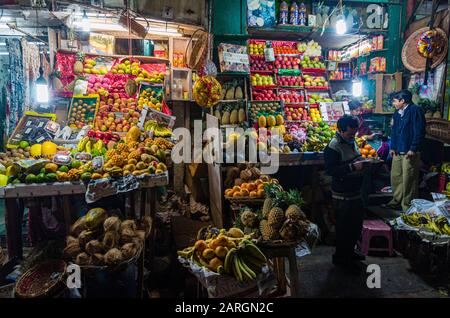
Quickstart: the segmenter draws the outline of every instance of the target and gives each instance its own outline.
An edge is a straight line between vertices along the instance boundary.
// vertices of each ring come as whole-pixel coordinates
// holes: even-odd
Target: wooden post
[[[70,232],[70,228],[72,223],[72,211],[70,201],[70,196],[68,195],[64,195],[63,198],[63,207],[64,219],[66,230],[67,236]]]
[[[288,257],[289,263],[289,271],[290,285],[291,297],[295,298],[299,297],[299,275],[297,266],[297,262],[295,252],[295,248],[294,246],[290,248],[289,249],[289,253]]]
[[[21,199],[9,198],[5,198],[5,221],[7,238],[8,254],[10,259],[17,257],[21,260],[23,256],[22,237],[22,229],[23,209],[23,205],[17,201]]]

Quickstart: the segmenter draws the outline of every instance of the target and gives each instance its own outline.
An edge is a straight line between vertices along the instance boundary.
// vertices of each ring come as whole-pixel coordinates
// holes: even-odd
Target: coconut
[[[106,250],[112,249],[113,248],[118,245],[120,237],[119,233],[116,231],[109,231],[105,233],[103,240],[103,245]]]
[[[94,239],[94,232],[86,230],[83,230],[78,237],[79,245],[84,248],[88,242]]]
[[[133,258],[136,254],[138,250],[136,245],[133,243],[127,243],[122,246],[121,250],[123,258],[123,259],[127,260]]]
[[[114,265],[118,264],[123,260],[123,256],[121,251],[120,250],[116,248],[112,248],[105,254],[104,259],[106,264],[110,265]]]
[[[64,258],[64,259],[69,260],[70,260],[74,259],[77,255],[81,253],[81,249],[78,240],[74,240],[76,241],[73,241],[69,244],[66,247],[63,252]]]
[[[89,260],[89,264],[92,265],[100,265],[104,264],[104,255],[99,253],[94,253],[96,254],[91,255]]]
[[[105,232],[112,231],[119,231],[121,223],[120,219],[116,216],[111,216],[113,217],[110,217],[105,220],[103,225],[104,229]]]
[[[133,231],[137,230],[136,229],[136,224],[134,220],[126,220],[122,222],[120,226],[120,232],[122,232],[125,228],[129,228]]]
[[[97,253],[101,253],[103,250],[103,244],[97,240],[92,240],[86,244],[85,249],[88,254],[92,255]]]
[[[122,243],[131,243],[134,237],[136,237],[136,232],[130,228],[126,228],[121,231],[120,236]]]
[[[75,263],[79,265],[88,265],[90,260],[90,258],[88,254],[83,252],[79,254],[76,257]]]
[[[75,237],[78,237],[82,231],[86,230],[86,224],[85,217],[81,217],[72,225],[70,230],[70,234]]]

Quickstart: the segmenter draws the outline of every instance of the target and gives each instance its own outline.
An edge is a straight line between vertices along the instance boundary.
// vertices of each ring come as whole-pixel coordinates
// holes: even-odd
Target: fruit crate
[[[282,56],[290,56],[294,57],[295,56],[299,56],[301,53],[298,51],[297,46],[297,42],[293,41],[272,41],[272,46],[274,50],[275,55]]]
[[[49,122],[56,120],[56,114],[44,114],[33,112],[25,112],[24,116],[20,120],[7,142],[7,148],[18,148],[21,141],[27,141],[30,145],[42,142],[46,140],[53,140],[54,134],[46,130],[45,128]]]
[[[68,124],[72,129],[80,129],[84,126],[89,124],[90,125],[94,125],[94,120],[97,115],[99,104],[99,99],[100,99],[98,94],[91,94],[89,95],[74,95],[72,99],[67,118]]]
[[[249,103],[248,112],[248,118],[251,125],[253,125],[258,119],[258,114],[262,114],[262,113],[275,116],[279,114],[283,114],[283,103],[279,101],[253,101]]]
[[[282,101],[286,104],[298,104],[305,103],[306,99],[305,95],[303,90],[289,89],[279,89],[278,91],[278,95]]]
[[[254,101],[279,101],[280,99],[278,95],[277,94],[276,89],[253,89],[252,87],[251,93],[253,102]]]
[[[304,89],[303,80],[301,76],[299,75],[295,76],[289,75],[285,75],[277,74],[276,77],[276,81],[279,87],[282,88],[300,89]]]
[[[250,72],[253,73],[268,74],[272,74],[275,70],[273,62],[269,62],[265,61],[265,57],[263,56],[257,55],[253,55],[251,56],[250,57]]]
[[[262,47],[263,49],[266,48],[266,42],[265,40],[249,39],[247,42],[248,49],[248,53],[251,59],[254,56],[259,57],[264,56],[264,52],[257,54],[259,53],[254,53],[257,51],[261,51],[259,50],[252,49],[256,46]]]

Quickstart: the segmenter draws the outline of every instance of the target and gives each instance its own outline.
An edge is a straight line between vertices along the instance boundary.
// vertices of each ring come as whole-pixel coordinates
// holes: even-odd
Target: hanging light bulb
[[[45,104],[49,102],[49,93],[48,86],[47,82],[43,76],[43,70],[40,66],[39,71],[40,75],[35,82],[36,101],[40,104]]]
[[[82,21],[82,30],[85,32],[90,32],[90,26],[89,19],[87,15],[86,11],[85,9],[83,14]]]
[[[357,76],[352,82],[352,95],[355,97],[360,97],[362,94],[362,82]]]
[[[336,23],[336,32],[338,35],[342,35],[345,34],[347,30],[345,18],[343,15],[340,15],[337,20]]]

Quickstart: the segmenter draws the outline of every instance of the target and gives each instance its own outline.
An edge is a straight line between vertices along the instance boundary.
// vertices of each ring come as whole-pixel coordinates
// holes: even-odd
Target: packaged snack
[[[221,43],[218,47],[219,59],[220,64],[221,72],[227,72],[225,71],[235,72],[250,73],[250,65],[249,58],[247,52],[247,47],[238,45]]]
[[[57,164],[58,165],[66,165],[70,164],[71,160],[70,152],[69,154],[63,153],[57,153],[53,158],[53,163]]]

